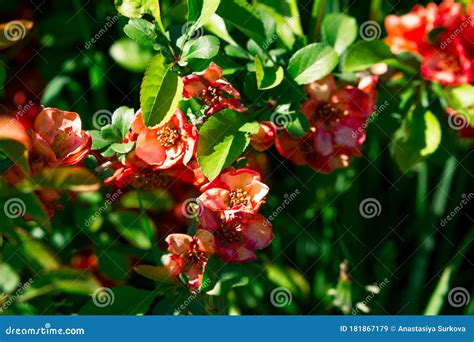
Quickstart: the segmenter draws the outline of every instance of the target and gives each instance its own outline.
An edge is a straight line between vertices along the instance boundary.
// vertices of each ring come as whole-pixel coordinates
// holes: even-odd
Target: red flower
[[[237,169],[229,168],[215,179],[205,185],[201,189],[202,193],[198,200],[207,208],[214,211],[222,211],[226,210],[237,211],[243,211],[252,213],[256,213],[264,201],[265,197],[269,191],[269,187],[260,181],[260,174],[250,169]]]
[[[34,130],[29,130],[30,135],[33,142],[33,160],[34,165],[33,169],[41,168],[45,166],[74,165],[78,163],[90,152],[91,138],[89,134],[81,129],[81,119],[77,113],[63,111],[53,108],[44,108],[37,116],[34,123]]]
[[[257,134],[251,136],[251,144],[254,149],[261,152],[266,150],[270,148],[274,144],[276,136],[276,125],[269,121],[263,121],[259,122],[260,128]]]
[[[213,235],[208,231],[200,229],[196,233],[194,237],[183,234],[172,234],[167,237],[168,249],[171,253],[165,257],[165,266],[173,276],[177,278],[182,274],[187,277],[188,285],[189,289],[199,289],[202,284],[202,280],[206,265],[209,258],[215,251]]]
[[[474,20],[472,20],[472,5],[467,5],[466,15],[463,15],[462,3],[456,3],[452,0],[445,0],[438,6],[433,3],[429,3],[426,8],[418,5],[414,7],[410,13],[399,17],[394,15],[387,16],[385,23],[388,35],[385,41],[390,45],[393,52],[398,53],[406,51],[418,54],[422,59],[421,75],[427,80],[438,82],[444,85],[456,85],[473,82],[474,52],[472,41],[474,37]]]
[[[196,97],[202,100],[208,107],[206,114],[211,115],[225,108],[229,108],[238,112],[243,112],[247,110],[240,102],[240,94],[226,79],[222,77],[222,70],[219,66],[212,62],[205,71],[188,75],[183,78],[184,86],[183,96],[189,99]]]
[[[260,250],[268,246],[273,239],[272,227],[269,221],[259,214],[254,214],[243,212],[233,212],[219,213],[213,212],[202,206],[201,205],[200,210],[202,219],[201,223],[203,228],[209,230],[214,236],[215,240],[216,252],[221,259],[227,262],[246,262],[255,260],[256,256],[254,250]]]
[[[132,127],[130,139],[134,139],[134,134],[137,134],[136,139],[136,155],[146,163],[154,168],[159,170],[168,169],[175,166],[186,165],[193,157],[196,150],[198,138],[198,132],[196,128],[187,121],[186,117],[182,111],[177,110],[171,119],[165,124],[155,129],[149,129],[144,126],[141,116],[141,112],[138,113],[136,121]]]
[[[277,149],[282,155],[298,165],[307,164],[318,172],[327,173],[339,168],[347,167],[353,155],[360,155],[359,148],[365,139],[365,133],[364,124],[373,111],[376,95],[375,87],[364,78],[360,85],[361,89],[348,86],[337,89],[332,75],[305,87],[310,98],[302,105],[301,112],[306,115],[311,126],[310,130],[305,137],[298,139],[291,137],[287,132],[283,132],[277,139]],[[372,78],[372,83],[376,82],[376,78]]]

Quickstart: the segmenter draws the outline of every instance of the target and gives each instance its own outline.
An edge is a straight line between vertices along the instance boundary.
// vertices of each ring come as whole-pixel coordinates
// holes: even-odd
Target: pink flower
[[[146,163],[154,168],[159,170],[168,169],[175,166],[186,165],[193,157],[196,150],[198,138],[198,132],[196,128],[187,121],[186,117],[182,111],[177,110],[171,119],[165,124],[155,129],[149,129],[144,126],[141,116],[141,112],[138,113],[137,118],[132,127],[129,139],[133,140],[136,134],[136,155]]]
[[[375,77],[364,78],[358,88],[347,86],[338,89],[331,75],[306,87],[309,98],[301,107],[301,112],[308,118],[311,128],[305,137],[298,139],[292,137],[284,131],[277,139],[277,150],[285,157],[299,165],[307,164],[317,171],[323,173],[329,173],[336,169],[347,167],[353,155],[360,156],[359,148],[365,140],[365,133],[364,124],[373,111],[377,95],[374,85],[376,81]]]
[[[33,144],[33,169],[40,169],[45,166],[55,167],[61,165],[74,165],[80,162],[90,152],[91,138],[89,134],[81,129],[81,119],[77,113],[63,111],[53,108],[44,108],[37,116],[34,123],[34,129],[29,131]]]
[[[205,71],[188,75],[183,78],[184,86],[183,96],[189,99],[196,97],[202,100],[208,107],[206,114],[211,115],[225,108],[229,108],[238,112],[243,112],[247,110],[240,102],[240,94],[226,79],[222,77],[222,70],[219,66],[212,62]]]
[[[215,240],[216,252],[221,259],[227,262],[246,262],[255,260],[256,256],[254,250],[260,250],[268,246],[273,239],[272,227],[269,221],[259,214],[253,214],[245,212],[231,212],[221,213],[213,212],[201,205],[200,210],[202,219],[201,222],[203,228],[209,230],[214,236]]]
[[[262,152],[270,148],[274,144],[276,136],[276,125],[269,121],[263,121],[259,122],[260,128],[257,134],[251,136],[251,144],[254,149],[258,151]]]
[[[199,229],[193,237],[183,234],[171,234],[167,236],[166,241],[168,244],[168,249],[171,253],[165,257],[165,266],[174,277],[178,278],[181,274],[187,276],[188,287],[191,289],[199,289],[202,284],[203,274],[209,258],[215,251],[213,234],[205,230]]]
[[[259,173],[249,169],[237,169],[229,168],[212,181],[204,185],[201,189],[202,193],[198,200],[207,208],[214,211],[222,211],[226,210],[237,211],[243,211],[251,213],[256,213],[262,204],[269,190],[268,186],[261,182]]]

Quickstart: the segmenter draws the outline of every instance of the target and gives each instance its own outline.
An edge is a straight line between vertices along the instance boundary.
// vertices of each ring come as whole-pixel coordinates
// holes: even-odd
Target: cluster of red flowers
[[[294,138],[284,130],[277,138],[277,148],[281,155],[287,158],[297,165],[307,164],[315,170],[322,173],[329,173],[336,169],[347,167],[352,157],[361,155],[359,148],[365,140],[365,123],[374,110],[377,94],[375,87],[377,80],[376,76],[367,76],[362,79],[357,88],[350,86],[337,87],[333,77],[329,75],[323,79],[306,86],[306,91],[309,99],[301,106],[301,111],[307,118],[310,124],[310,130],[303,138]]]
[[[32,113],[28,113],[28,117],[17,120],[5,117],[0,118],[0,126],[4,127],[1,133],[2,138],[10,138],[19,142],[27,148],[29,166],[31,174],[27,175],[16,165],[7,170],[4,175],[6,180],[13,186],[25,178],[37,174],[46,168],[54,168],[62,166],[73,166],[78,164],[89,154],[91,145],[91,136],[81,128],[81,119],[77,113],[64,111],[54,108],[42,108],[38,106],[33,109]],[[59,198],[60,191],[52,189],[38,191],[39,197],[46,206],[51,218],[54,214],[55,204]]]
[[[473,84],[474,60],[474,3],[467,4],[465,12],[461,3],[457,3],[453,0],[445,0],[438,6],[431,2],[425,7],[418,5],[408,14],[401,16],[390,15],[386,17],[385,24],[388,35],[386,40],[394,53],[407,52],[415,53],[421,57],[422,61],[421,73],[425,79],[438,82],[444,85],[458,85],[468,83]]]

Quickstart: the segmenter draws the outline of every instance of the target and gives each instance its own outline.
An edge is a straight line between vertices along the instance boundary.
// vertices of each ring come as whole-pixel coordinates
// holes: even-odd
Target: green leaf
[[[210,59],[218,54],[220,42],[219,39],[213,36],[207,35],[198,38],[194,40],[188,41],[184,46],[182,55],[181,59],[185,61],[192,58],[205,59]]]
[[[321,43],[313,43],[297,51],[290,59],[288,67],[288,72],[298,84],[307,84],[318,80],[329,74],[338,64],[338,56],[335,50],[328,45]]]
[[[127,36],[136,42],[141,45],[149,48],[153,48],[157,35],[154,30],[154,25],[148,21],[144,19],[137,19],[131,18],[124,28],[124,31]]]
[[[370,41],[359,41],[348,48],[342,58],[341,62],[342,70],[345,72],[353,72],[363,70],[369,68],[375,64],[380,63],[391,56],[390,48],[382,41],[378,40],[374,40]]]
[[[21,246],[23,252],[27,259],[32,265],[39,266],[42,270],[47,271],[55,270],[60,267],[60,263],[55,254],[52,250],[42,242],[33,238],[27,233],[24,231],[17,231],[18,235],[22,241]]]
[[[24,193],[17,191],[20,189],[15,189],[15,192],[10,192],[7,186],[0,188],[0,207],[6,209],[7,207],[7,201],[15,204],[10,204],[10,210],[18,214],[20,220],[23,220],[22,216],[27,215],[30,217],[42,227],[48,231],[51,230],[48,214],[43,204],[33,192]],[[5,219],[5,215],[0,215],[0,219]],[[19,211],[14,211],[13,209],[18,210]]]
[[[152,52],[148,49],[144,48],[136,42],[128,38],[121,38],[114,42],[109,51],[111,57],[122,67],[130,71],[141,73],[146,70],[146,68],[153,56]]]
[[[132,124],[135,119],[135,114],[134,109],[125,106],[121,106],[115,111],[112,116],[112,125],[121,133],[121,137],[124,138],[128,132]]]
[[[20,282],[20,278],[19,276],[12,267],[7,263],[4,263],[0,264],[0,288],[3,293],[10,293],[17,289],[18,285]]]
[[[174,202],[172,196],[165,190],[147,191],[143,191],[137,190],[128,192],[120,197],[120,206],[129,209],[139,209],[143,206],[143,210],[150,210],[165,211],[173,209]]]
[[[129,18],[140,18],[145,14],[149,14],[153,16],[157,22],[162,32],[166,32],[165,31],[161,18],[160,7],[158,0],[115,0],[115,5],[119,13]]]
[[[291,120],[284,120],[284,125],[289,134],[297,138],[304,136],[308,131],[310,127],[310,125],[306,116],[299,112],[295,112],[289,116]]]
[[[162,266],[142,265],[134,266],[134,270],[139,274],[147,278],[161,283],[165,283],[176,284],[176,281],[171,277],[169,272],[166,268]]]
[[[139,289],[129,286],[120,286],[109,289],[101,288],[104,301],[103,304],[110,304],[108,305],[97,305],[93,302],[97,302],[100,298],[100,292],[97,292],[95,298],[90,300],[80,309],[79,314],[82,315],[142,315],[146,313],[154,300],[157,294],[153,292]]]
[[[21,143],[17,141],[0,139],[0,151],[3,151],[8,158],[22,170],[24,174],[29,175],[30,171],[28,160],[28,153],[26,147]]]
[[[114,140],[106,139],[104,138],[101,131],[97,130],[93,130],[88,132],[91,136],[92,140],[92,150],[99,150],[105,147],[110,145],[113,141]]]
[[[207,23],[216,11],[220,4],[220,0],[188,0],[188,22],[193,24],[188,30],[190,34],[191,34],[202,26]]]
[[[253,7],[244,0],[225,0],[220,3],[216,13],[223,18],[226,22],[231,24],[248,37],[252,39],[260,45],[263,45],[266,41],[266,35],[265,28],[262,21]]]
[[[277,86],[282,82],[284,75],[284,71],[282,67],[278,66],[276,70],[274,67],[265,67],[259,57],[255,56],[256,73],[257,85],[258,89],[263,90],[269,89],[273,88]]]
[[[248,133],[241,129],[245,122],[245,115],[225,109],[212,116],[204,123],[199,132],[200,136],[197,151],[198,162],[207,178],[211,180],[218,176],[222,169],[229,166],[239,157],[249,144],[250,140]]]
[[[6,78],[6,71],[4,66],[3,63],[0,62],[0,90],[4,89],[3,88],[4,83]],[[0,94],[2,94],[1,91]]]
[[[85,168],[75,167],[60,167],[56,168],[46,168],[39,173],[34,175],[32,178],[25,180],[18,185],[18,188],[24,191],[32,191],[40,189],[51,189],[72,191],[79,192],[95,191],[99,189],[100,185],[99,180]]]
[[[148,67],[141,85],[140,99],[144,124],[149,127],[155,127],[169,120],[178,107],[179,102],[182,97],[183,87],[183,82],[176,72],[171,70],[171,65],[166,64],[164,57],[160,53],[153,58]]]
[[[111,145],[112,150],[118,153],[123,154],[129,153],[133,148],[135,146],[135,142],[131,142],[127,143],[115,143]]]
[[[468,84],[464,84],[456,87],[448,87],[443,90],[443,95],[449,107],[455,110],[458,115],[462,116],[465,121],[461,122],[465,128],[468,123],[470,126],[474,126],[474,86]]]
[[[400,168],[404,172],[414,169],[417,165],[427,157],[436,151],[441,141],[442,132],[438,120],[434,114],[429,111],[426,111],[421,107],[410,112],[404,120],[400,128],[395,133],[390,148],[392,155]]]
[[[322,32],[323,41],[332,46],[340,56],[345,50],[348,47],[354,42],[357,37],[358,32],[358,28],[356,20],[352,17],[339,13],[331,13],[324,18],[322,25]]]
[[[153,227],[151,220],[145,216],[139,216],[139,214],[132,212],[115,212],[110,214],[109,218],[111,222],[115,227],[118,232],[128,241],[134,246],[140,249],[149,250],[153,245],[153,240],[151,242],[147,231],[148,223]]]

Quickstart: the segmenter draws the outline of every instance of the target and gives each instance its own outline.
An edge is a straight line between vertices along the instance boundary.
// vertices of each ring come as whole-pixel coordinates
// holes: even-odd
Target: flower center
[[[191,241],[190,248],[184,255],[183,257],[184,261],[184,266],[185,268],[190,267],[196,265],[202,268],[203,268],[204,264],[207,262],[208,258],[207,254],[204,252],[199,250],[198,242],[193,239],[193,241]]]
[[[441,58],[437,61],[436,66],[439,70],[448,71],[456,71],[460,69],[459,60],[453,55],[448,53],[442,52],[441,54]]]
[[[67,146],[66,141],[69,137],[71,133],[67,130],[65,131],[59,131],[55,134],[53,143],[51,147],[52,149],[55,153],[57,158],[63,158],[67,153]]]
[[[229,207],[231,208],[240,205],[245,205],[249,202],[250,198],[250,195],[244,190],[240,189],[236,189],[236,190],[231,191],[229,195]]]
[[[326,103],[322,103],[317,107],[316,112],[316,119],[324,121],[329,120],[336,121],[340,120],[343,116],[343,111],[339,108],[337,107],[333,104],[325,102]]]
[[[157,138],[161,145],[166,148],[170,148],[174,146],[180,136],[179,132],[175,129],[173,129],[167,126],[166,126],[162,128],[157,132]]]
[[[218,228],[216,236],[223,245],[226,246],[233,243],[243,243],[244,241],[242,233],[242,225],[238,222],[233,221],[224,223]]]

